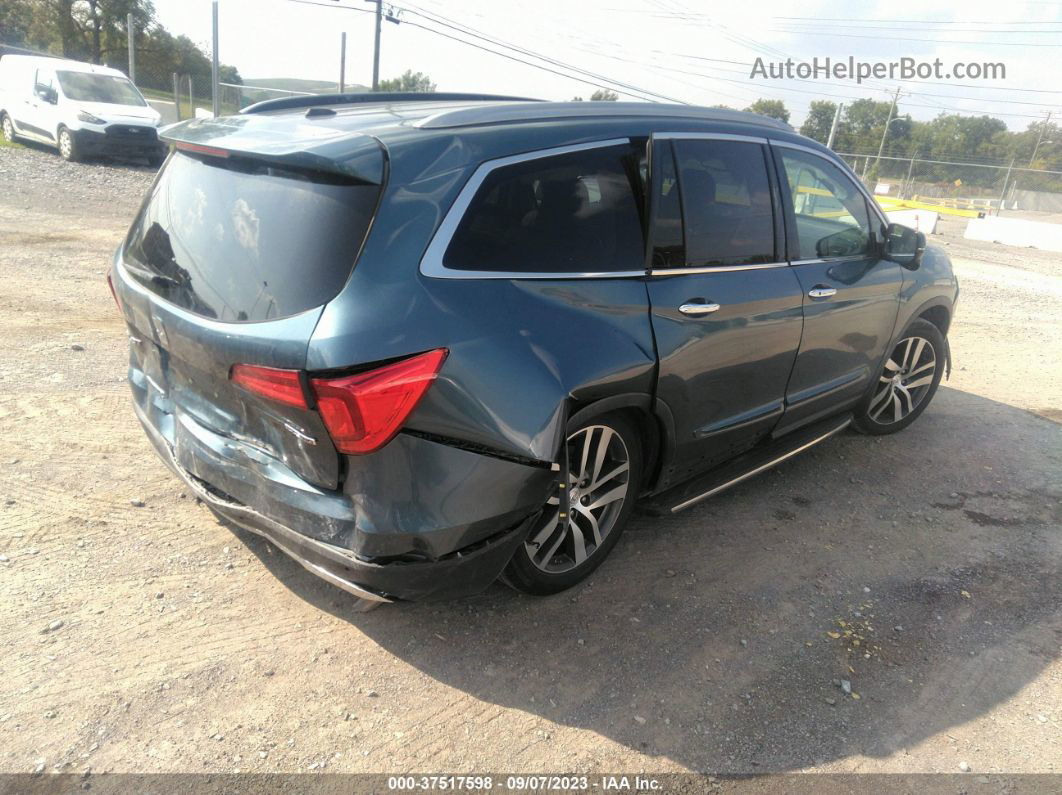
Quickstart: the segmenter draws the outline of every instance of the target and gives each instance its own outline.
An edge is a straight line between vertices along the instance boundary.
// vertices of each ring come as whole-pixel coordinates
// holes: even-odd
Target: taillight
[[[319,411],[336,447],[341,453],[365,454],[384,446],[394,437],[434,380],[447,355],[447,349],[437,349],[366,372],[333,379],[313,378],[311,384]]]
[[[304,409],[308,408],[299,372],[294,370],[288,370],[241,364],[233,366],[230,372],[230,381],[255,394],[282,403]]]

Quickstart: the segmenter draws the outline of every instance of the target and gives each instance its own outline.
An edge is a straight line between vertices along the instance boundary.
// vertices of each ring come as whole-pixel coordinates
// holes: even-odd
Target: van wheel
[[[4,113],[0,119],[0,130],[1,128],[5,140],[11,143],[15,143],[18,137],[14,127],[13,122],[8,114]]]
[[[61,157],[65,160],[72,162],[76,162],[80,156],[72,133],[64,127],[59,129],[58,136],[58,146]]]
[[[913,423],[929,404],[939,385],[944,370],[945,344],[944,337],[936,326],[923,319],[915,319],[904,332],[884,365],[873,391],[855,413],[854,424],[857,429],[870,435],[883,435],[898,432]]]
[[[640,436],[632,423],[622,415],[614,414],[590,420],[573,430],[567,438],[569,473],[565,483],[570,509],[567,517],[561,516],[561,500],[556,494],[549,499],[539,520],[515,553],[503,575],[503,580],[517,590],[536,595],[553,594],[568,588],[588,577],[602,562],[617,542],[631,513],[641,484],[643,463]]]

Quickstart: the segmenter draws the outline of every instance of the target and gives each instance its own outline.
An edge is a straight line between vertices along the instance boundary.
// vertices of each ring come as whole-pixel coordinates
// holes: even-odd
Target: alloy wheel
[[[62,130],[59,135],[59,147],[61,155],[66,159],[70,158],[73,148],[73,144],[70,133],[66,130]]]
[[[868,406],[867,415],[872,421],[882,425],[892,424],[902,420],[918,407],[932,387],[937,367],[936,352],[931,342],[921,336],[912,336],[899,341],[885,365],[880,380],[878,389]]]
[[[15,134],[13,124],[9,116],[4,115],[2,127],[4,138],[9,142],[14,142]]]
[[[551,574],[560,574],[576,568],[596,552],[614,528],[627,498],[630,484],[630,462],[627,447],[619,433],[606,425],[591,425],[572,434],[567,441],[569,475],[566,484],[570,509],[567,518],[561,515],[560,498],[555,496],[549,500],[542,520],[525,543],[528,557],[538,569]]]

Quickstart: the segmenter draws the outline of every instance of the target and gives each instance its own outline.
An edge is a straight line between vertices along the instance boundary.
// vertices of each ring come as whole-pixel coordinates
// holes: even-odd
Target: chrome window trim
[[[839,168],[852,180],[858,190],[864,197],[882,224],[888,226],[889,222],[884,212],[859,178],[854,174],[848,164],[831,151],[824,152],[799,144],[772,138],[769,142],[771,146],[783,147],[802,151],[814,155]]]
[[[745,142],[765,145],[769,144],[769,138],[762,136],[752,136],[740,134],[720,133],[710,132],[681,131],[677,132],[655,132],[650,136],[655,140],[719,140]]]
[[[789,262],[770,263],[726,266],[703,266],[683,268],[654,269],[648,274],[653,277],[662,276],[674,276],[692,274],[701,274],[742,271],[770,269],[789,267]]]
[[[630,144],[631,139],[627,137],[536,150],[486,161],[480,164],[463,187],[436,230],[419,264],[419,273],[430,278],[454,279],[558,280],[569,279],[638,278],[646,276],[645,268],[622,271],[583,272],[554,272],[483,271],[454,269],[445,267],[443,260],[446,251],[458,226],[474,197],[488,175],[496,169],[524,162],[577,152]]]

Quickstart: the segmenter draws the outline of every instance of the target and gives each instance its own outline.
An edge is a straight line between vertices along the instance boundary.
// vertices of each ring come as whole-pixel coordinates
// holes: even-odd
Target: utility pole
[[[375,16],[374,53],[373,64],[372,91],[379,91],[379,76],[380,54],[382,13],[382,0],[375,0],[376,9]]]
[[[345,67],[347,44],[347,33],[342,31],[341,36],[340,71],[339,82],[339,93],[345,93]]]
[[[889,127],[893,119],[901,89],[897,87],[894,93],[892,102],[879,147],[875,163],[875,173],[876,173],[881,159]]]
[[[1045,121],[1041,124],[1039,133],[1036,144],[1029,162],[1029,167],[1032,168],[1038,150],[1042,143],[1045,130],[1049,123],[1052,115],[1052,111],[1048,111],[1046,115]]]
[[[135,86],[136,82],[135,57],[135,31],[133,13],[127,14],[128,64],[128,78]]]
[[[219,21],[218,0],[212,0],[212,25],[213,29],[212,54],[212,113],[216,119],[220,114],[219,57]]]
[[[838,103],[828,137],[828,141],[826,143],[827,148],[832,149],[835,137],[835,134],[838,127],[840,118],[844,104],[842,103]]]
[[[1014,158],[1012,158],[1006,172],[1000,198],[1000,203],[996,213],[997,217],[1001,214],[1005,200],[1012,170],[1014,165]]]

